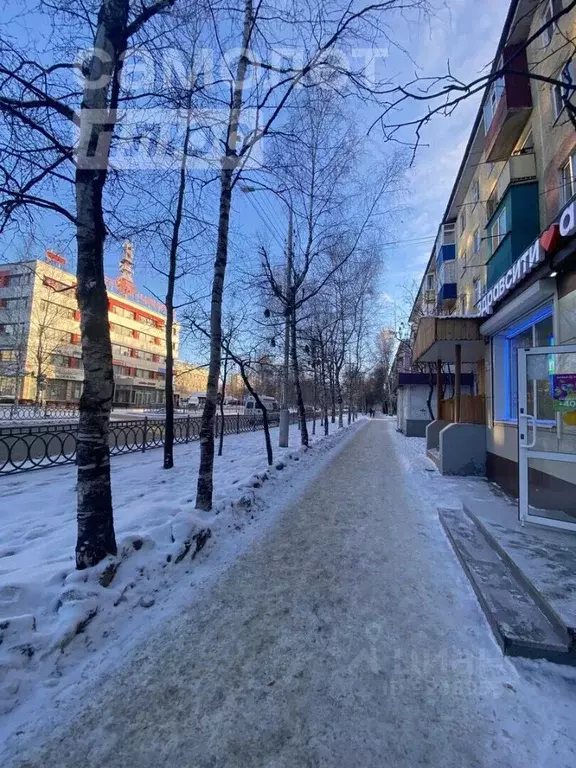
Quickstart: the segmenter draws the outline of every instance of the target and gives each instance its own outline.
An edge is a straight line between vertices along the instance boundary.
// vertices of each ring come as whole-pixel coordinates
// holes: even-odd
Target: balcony
[[[440,264],[437,274],[437,298],[439,302],[451,300],[455,300],[457,296],[456,262],[454,258]]]
[[[497,182],[496,189],[496,208],[512,183],[519,183],[536,179],[536,169],[535,154],[532,152],[513,154],[508,160],[502,170]]]
[[[415,362],[435,362],[439,359],[445,362],[456,362],[455,348],[457,344],[461,346],[461,363],[468,363],[476,362],[484,358],[484,341],[479,331],[480,318],[461,318],[447,316],[449,317],[425,317],[420,320],[414,344],[413,358]]]
[[[491,287],[512,265],[517,258],[533,243],[540,233],[538,185],[536,181],[531,182],[510,184],[487,224],[486,229],[489,251],[493,243],[493,229],[495,223],[505,210],[506,232],[488,260],[487,267],[487,290]],[[510,173],[514,172],[511,162],[510,166]],[[512,159],[524,159],[520,157]]]
[[[506,47],[503,53],[503,62],[509,61],[509,72],[491,86],[484,109],[486,159],[489,163],[505,160],[510,156],[528,120],[532,107],[532,99],[530,85],[530,78],[526,76],[528,69],[526,52],[515,45]]]

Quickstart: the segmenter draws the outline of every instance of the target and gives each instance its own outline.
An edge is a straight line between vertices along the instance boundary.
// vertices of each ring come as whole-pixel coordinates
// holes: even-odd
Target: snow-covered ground
[[[81,573],[74,570],[75,522],[75,467],[64,467],[0,479],[2,502],[0,516],[0,722],[4,719],[4,733],[11,730],[17,711],[41,689],[57,692],[73,684],[80,674],[89,675],[111,654],[121,653],[123,637],[141,635],[152,619],[159,620],[171,594],[173,607],[191,591],[190,573],[209,575],[212,567],[227,562],[273,518],[285,496],[291,494],[297,477],[307,478],[318,461],[344,434],[331,424],[332,435],[324,440],[319,427],[308,452],[299,447],[299,430],[292,425],[289,449],[277,449],[278,429],[271,430],[275,459],[273,468],[267,468],[263,431],[225,437],[223,456],[215,460],[214,510],[208,514],[194,510],[199,453],[198,442],[175,447],[175,467],[169,471],[161,470],[162,450],[133,454],[112,463],[114,510],[119,556]],[[195,550],[207,540],[200,570],[193,561]]]
[[[441,478],[424,456],[422,441],[396,435],[391,419],[368,422],[304,472],[284,494],[272,479],[260,490],[275,505],[290,500],[263,535],[255,537],[247,526],[241,558],[229,551],[230,568],[218,570],[213,564],[224,546],[184,562],[186,589],[174,589],[178,611],[163,616],[153,632],[144,632],[146,619],[159,615],[160,600],[133,622],[142,642],[132,648],[116,641],[108,647],[116,659],[98,680],[86,671],[86,686],[67,696],[61,685],[46,691],[42,727],[27,715],[1,755],[0,764],[16,768],[130,768],[181,766],[197,768],[356,768],[413,768],[424,764],[436,768],[572,768],[576,763],[574,728],[574,671],[553,664],[504,658],[438,520],[437,506],[457,504],[460,492],[484,493],[486,482]],[[214,577],[206,590],[197,588],[206,567]]]

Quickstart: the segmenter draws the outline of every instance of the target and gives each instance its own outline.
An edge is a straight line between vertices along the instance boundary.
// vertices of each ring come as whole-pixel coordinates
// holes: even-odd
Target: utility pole
[[[288,401],[289,379],[290,351],[290,317],[293,310],[292,283],[293,259],[293,212],[291,206],[288,206],[289,210],[286,268],[286,294],[287,300],[285,318],[284,349],[284,361],[282,387],[282,399],[280,415],[279,432],[279,447],[288,447],[289,443],[289,418]]]

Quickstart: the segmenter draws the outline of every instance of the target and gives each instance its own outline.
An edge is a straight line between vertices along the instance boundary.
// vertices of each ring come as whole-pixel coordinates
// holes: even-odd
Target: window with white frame
[[[497,249],[507,233],[506,224],[506,210],[504,207],[491,226],[489,232],[489,240],[490,254],[492,255]]]
[[[502,77],[495,81],[492,85],[484,107],[484,123],[485,131],[488,132],[495,115],[500,100],[505,91],[504,78]]]
[[[476,305],[480,302],[483,292],[483,283],[481,278],[478,277],[473,280],[473,286],[474,304]]]
[[[481,246],[481,239],[480,230],[476,229],[473,236],[473,248],[474,254],[478,254],[480,252]]]
[[[486,204],[486,211],[487,219],[490,219],[494,213],[497,207],[498,203],[498,189],[496,184],[491,192],[488,197]]]
[[[473,187],[472,192],[473,203],[475,204],[479,202],[480,198],[480,187],[479,182],[477,179],[474,183]]]
[[[430,291],[434,289],[434,274],[429,272],[426,276],[426,290]]]
[[[494,414],[496,419],[516,421],[518,414],[518,350],[526,348],[554,346],[553,315],[553,305],[549,304],[540,308],[508,328],[500,336],[493,338],[494,400]],[[549,422],[554,420],[554,410],[548,381],[545,376],[535,380],[527,380],[527,412],[532,414],[540,421]]]
[[[560,173],[561,179],[561,203],[566,204],[576,193],[576,150],[573,151],[568,160],[561,169]]]
[[[574,89],[576,82],[575,66],[574,59],[570,59],[562,68],[555,78],[561,81],[553,86],[552,90],[553,102],[553,107],[555,119],[559,117],[564,108],[566,101],[570,100],[574,94]]]

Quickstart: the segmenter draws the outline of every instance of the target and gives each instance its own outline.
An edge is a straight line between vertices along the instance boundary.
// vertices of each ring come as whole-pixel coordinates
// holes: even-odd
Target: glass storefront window
[[[504,373],[501,379],[501,387],[504,391],[494,393],[496,418],[516,421],[518,414],[518,349],[526,348],[554,346],[553,317],[553,305],[547,305],[517,323],[502,334],[501,343],[495,346],[496,351],[494,362],[496,369],[501,368]],[[554,371],[540,370],[528,371],[528,411],[542,421],[554,421],[553,403],[550,393],[550,379]]]
[[[518,406],[518,357],[517,353],[519,349],[532,346],[532,328],[530,328],[508,339],[507,349],[508,357],[508,369],[510,373],[509,382],[509,393],[507,415],[508,419],[513,419],[517,418]]]

